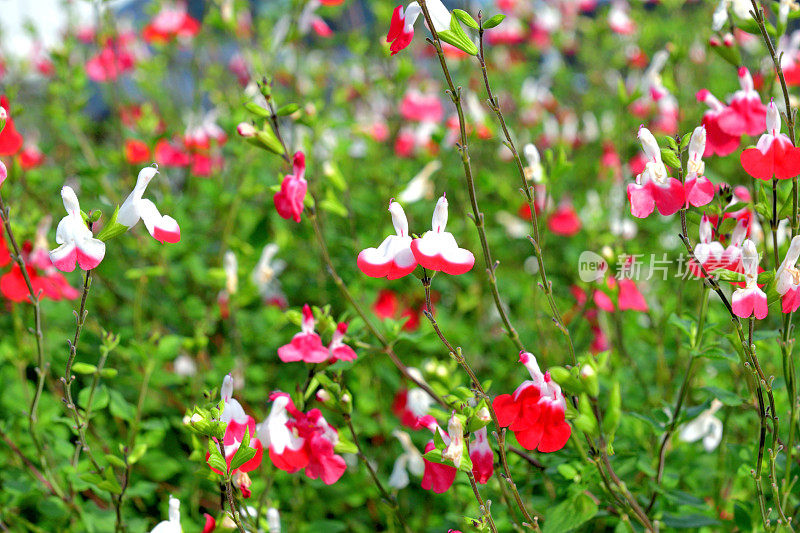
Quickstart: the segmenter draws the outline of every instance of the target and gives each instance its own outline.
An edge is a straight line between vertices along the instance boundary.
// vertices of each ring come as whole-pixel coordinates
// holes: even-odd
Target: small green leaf
[[[249,140],[255,139],[256,144],[278,155],[282,155],[284,152],[283,147],[275,134],[269,126],[268,128],[257,132],[255,138],[249,138]]]
[[[265,108],[253,102],[248,102],[244,104],[245,109],[251,113],[260,117],[265,118],[269,117],[270,115],[269,111]]]
[[[674,137],[670,136],[665,136],[661,139],[665,142],[666,142],[673,151],[678,151],[678,145]]]
[[[72,371],[77,374],[93,374],[97,371],[97,366],[86,363],[78,362],[73,364]]]
[[[117,369],[111,368],[105,368],[101,370],[100,375],[103,377],[108,378],[112,378],[116,377],[118,373]]]
[[[213,439],[208,439],[208,450],[209,456],[207,461],[211,467],[220,472],[227,473],[227,464],[221,453],[217,444]]]
[[[105,459],[112,465],[119,468],[126,468],[126,464],[125,464],[124,460],[115,455],[111,454],[106,454]]]
[[[343,453],[356,454],[358,451],[357,446],[352,442],[346,438],[340,435],[339,440],[334,447],[334,451],[337,453]]]
[[[250,442],[249,427],[246,427],[244,437],[231,461],[230,471],[233,472],[255,456],[257,452],[255,448],[251,448],[249,445]]]
[[[661,152],[662,158],[665,164],[675,169],[681,168],[681,162],[672,150],[668,148],[661,148]]]
[[[287,116],[292,114],[299,110],[300,108],[299,104],[295,103],[289,103],[279,108],[276,113],[277,116]]]
[[[495,27],[499,25],[506,17],[506,15],[500,13],[493,16],[487,20],[482,24],[483,29],[490,29]]]
[[[730,217],[722,220],[718,227],[717,232],[720,234],[726,234],[731,233],[734,229],[737,223],[737,218]]]
[[[469,27],[475,29],[480,29],[478,24],[469,13],[460,9],[454,9],[453,14],[462,22]]]

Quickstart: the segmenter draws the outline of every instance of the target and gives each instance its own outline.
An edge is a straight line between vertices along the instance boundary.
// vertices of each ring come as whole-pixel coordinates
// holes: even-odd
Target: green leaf
[[[661,148],[661,153],[663,162],[667,165],[675,169],[681,168],[681,162],[672,150],[668,148]]]
[[[289,103],[279,108],[276,113],[277,116],[287,116],[292,114],[299,110],[300,108],[299,104],[295,103]]]
[[[110,464],[119,468],[126,468],[126,464],[125,464],[124,460],[117,456],[112,454],[105,454],[105,458]]]
[[[319,204],[322,209],[342,217],[347,217],[348,213],[347,209],[338,199],[336,194],[331,190],[329,190],[326,195],[325,199],[321,200]]]
[[[357,454],[358,450],[356,445],[345,437],[340,435],[337,443],[334,447],[334,451],[337,453],[342,453]]]
[[[670,136],[663,136],[662,139],[665,143],[669,145],[673,152],[679,150],[678,144],[677,143],[674,137]]]
[[[744,274],[737,272],[732,271],[725,269],[718,269],[713,272],[714,276],[723,281],[738,282],[744,281]]]
[[[455,16],[451,16],[450,25],[450,30],[445,30],[437,33],[441,40],[448,43],[457,48],[471,55],[477,55],[478,51],[477,47],[469,38],[463,29]]]
[[[737,219],[732,217],[728,217],[730,218],[726,218],[719,224],[717,232],[720,234],[726,234],[731,233],[734,229],[737,223]]]
[[[269,126],[268,128],[257,132],[255,137],[250,139],[254,139],[258,145],[278,155],[282,155],[284,151],[283,147],[272,129]]]
[[[698,528],[719,525],[720,521],[715,518],[708,516],[696,514],[688,515],[673,515],[665,512],[663,519],[664,524],[670,528],[681,529],[691,529],[695,530]]]
[[[86,363],[78,362],[73,364],[72,371],[77,374],[93,374],[97,371],[97,366]]]
[[[565,533],[574,530],[589,520],[597,514],[598,508],[592,499],[587,495],[581,492],[577,494],[574,498],[562,501],[561,503],[549,509],[545,516],[543,533]]]
[[[260,117],[265,118],[269,117],[270,115],[269,111],[265,108],[253,102],[248,102],[244,104],[245,109],[251,113]]]
[[[483,29],[490,29],[495,27],[499,25],[506,17],[506,15],[500,13],[493,16],[487,20],[482,24]]]
[[[688,146],[689,143],[693,132],[689,132],[682,137],[680,145],[680,150],[681,152],[685,151]]]
[[[255,456],[257,452],[255,448],[251,448],[249,445],[250,442],[249,427],[245,428],[245,434],[231,462],[230,471],[233,472]]]
[[[105,378],[112,378],[116,377],[118,373],[117,369],[111,368],[105,368],[100,371],[100,375]]]
[[[227,464],[221,453],[217,444],[213,439],[208,439],[208,450],[209,456],[207,461],[210,466],[220,472],[227,473]]]
[[[479,27],[478,23],[476,22],[470,14],[463,10],[459,9],[454,9],[452,13],[462,22],[469,27],[477,30]]]

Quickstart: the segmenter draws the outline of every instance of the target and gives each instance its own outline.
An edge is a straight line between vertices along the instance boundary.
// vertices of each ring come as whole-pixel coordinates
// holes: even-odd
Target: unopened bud
[[[709,38],[709,45],[712,47],[718,47],[722,44],[720,40],[717,36],[713,35]]]
[[[730,33],[726,33],[723,37],[723,42],[724,46],[728,47],[732,47],[734,43],[734,36]]]
[[[491,421],[491,415],[487,407],[482,407],[481,409],[477,411],[476,416],[480,421],[486,422]]]
[[[256,134],[256,129],[251,123],[243,122],[238,124],[237,128],[237,132],[240,136],[245,137],[254,137]]]
[[[8,116],[7,112],[5,108],[0,107],[0,133],[2,132],[5,126]]]
[[[316,395],[316,399],[321,402],[326,403],[330,401],[331,397],[329,393],[324,389],[321,389],[317,391]]]

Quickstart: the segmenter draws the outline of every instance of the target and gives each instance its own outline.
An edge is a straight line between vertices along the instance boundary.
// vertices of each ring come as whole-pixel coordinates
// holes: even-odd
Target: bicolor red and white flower
[[[67,215],[59,222],[56,233],[56,241],[60,246],[50,252],[50,258],[54,266],[63,272],[72,272],[77,264],[83,270],[91,270],[97,267],[105,256],[105,243],[95,238],[83,218],[77,196],[72,188],[65,185],[61,191],[62,198]]]
[[[775,275],[776,285],[776,291],[782,296],[782,313],[788,313],[795,312],[800,306],[800,270],[797,269],[796,264],[800,255],[800,235],[793,237],[793,238],[783,261],[777,270]]]
[[[188,14],[187,8],[185,2],[165,3],[159,12],[145,27],[143,31],[143,37],[145,41],[152,43],[166,43],[175,39],[188,39],[200,32],[200,22],[195,19]]]
[[[435,271],[440,271],[453,275],[459,275],[467,272],[472,269],[475,260],[473,254],[468,250],[459,247],[455,239],[451,233],[445,231],[448,217],[448,203],[444,193],[438,201],[432,217],[432,230],[425,233],[422,237],[415,239],[411,242],[411,250],[418,263],[424,268]]]
[[[435,463],[423,457],[424,465],[424,469],[421,487],[425,490],[430,490],[438,494],[446,492],[452,485],[458,471],[456,467],[445,464]],[[450,446],[451,440],[447,432],[441,429],[436,421],[432,416],[429,415],[424,418],[423,424],[434,434],[438,432],[446,446]],[[426,454],[436,448],[434,440],[432,439],[427,442],[423,452]]]
[[[139,172],[136,185],[132,191],[120,207],[117,217],[117,222],[132,229],[141,219],[152,237],[163,243],[176,243],[180,241],[180,229],[176,220],[168,215],[161,215],[155,204],[150,200],[142,197],[148,185],[158,172],[157,166],[145,167]]]
[[[800,175],[800,148],[793,146],[788,136],[780,132],[781,128],[780,114],[773,100],[767,108],[767,132],[761,135],[755,148],[748,148],[741,153],[740,160],[743,168],[752,177],[763,180],[778,179],[789,179]]]
[[[288,394],[280,392],[273,392],[270,398],[273,402],[272,409],[267,419],[258,427],[258,437],[268,446],[270,459],[279,469],[292,473],[304,468],[306,476],[312,479],[320,479],[327,485],[335,483],[344,473],[346,466],[343,458],[335,453],[334,448],[339,439],[337,430],[329,425],[319,409],[313,409],[304,414],[296,408]]]
[[[738,74],[741,89],[733,94],[729,104],[719,117],[718,122],[721,129],[728,134],[734,136],[748,135],[752,136],[757,135],[765,130],[767,109],[762,102],[760,96],[754,87],[753,79],[747,67],[739,67]]]
[[[520,352],[520,360],[529,372],[532,379],[524,381],[512,394],[498,395],[493,402],[493,407],[497,415],[500,426],[509,428],[514,434],[521,446],[528,450],[537,449],[541,452],[554,452],[563,448],[571,435],[571,428],[565,419],[566,402],[559,385],[554,382],[548,372],[542,373],[533,354],[526,352]]]
[[[385,41],[391,43],[390,48],[392,56],[407,47],[413,39],[415,22],[423,11],[417,1],[413,1],[404,9],[402,5],[395,8],[390,23],[390,27]],[[448,30],[450,25],[451,14],[440,0],[427,0],[426,5],[436,32]]]
[[[704,114],[702,118],[702,125],[706,127],[707,140],[703,157],[709,157],[713,155],[726,156],[732,153],[738,148],[740,141],[740,135],[732,135],[723,130],[719,125],[720,118],[724,113],[727,108],[711,92],[706,89],[702,89],[696,93],[697,100],[706,104],[709,108]]]
[[[702,159],[705,150],[707,135],[705,126],[698,126],[693,132],[690,140],[688,149],[687,172],[684,185],[687,207],[690,205],[697,207],[704,206],[711,202],[714,196],[715,188],[712,182],[704,176],[705,165]]]
[[[293,174],[286,175],[282,181],[280,191],[276,192],[273,198],[276,209],[279,215],[285,219],[294,219],[298,224],[301,220],[301,214],[303,210],[305,197],[307,192],[308,184],[304,177],[305,171],[305,156],[303,152],[299,151],[293,155]]]
[[[473,464],[473,473],[476,481],[481,484],[486,484],[494,472],[493,461],[494,457],[492,449],[488,441],[487,430],[485,426],[472,433],[473,438],[469,444],[470,458]]]
[[[758,286],[757,281],[759,257],[755,244],[749,239],[744,241],[742,249],[742,264],[745,277],[745,287],[737,288],[734,292],[732,298],[732,308],[734,313],[741,318],[747,318],[754,315],[759,320],[765,318],[768,313],[768,304],[766,294]]]
[[[366,248],[359,253],[357,260],[357,266],[365,274],[371,277],[385,277],[390,280],[402,277],[412,272],[417,267],[417,261],[411,249],[412,239],[408,230],[408,222],[402,206],[392,199],[388,209],[391,215],[396,234],[387,236],[377,248]]]
[[[611,30],[616,33],[622,35],[629,35],[635,32],[636,26],[629,14],[629,7],[626,1],[615,0],[612,4],[608,14],[608,23]]]
[[[660,149],[655,138],[647,128],[640,126],[638,136],[647,160],[644,171],[637,175],[635,183],[628,184],[627,189],[628,196],[631,206],[631,214],[638,218],[645,218],[651,214],[656,207],[661,215],[671,215],[678,211],[685,204],[685,194],[683,184],[675,178],[669,177],[666,167],[662,161]]]
[[[694,255],[699,265],[702,265],[706,272],[711,273],[720,268],[727,268],[728,262],[725,257],[725,247],[718,241],[713,240],[713,236],[714,228],[709,217],[703,213],[699,226],[699,242],[694,249]],[[700,275],[701,271],[696,264],[692,263],[690,267],[695,275]]]
[[[263,455],[263,443],[258,439],[255,419],[251,416],[246,414],[242,406],[233,396],[234,380],[232,374],[227,374],[224,379],[220,392],[224,407],[219,421],[227,425],[223,440],[223,444],[226,462],[229,470],[235,455],[244,439],[245,433],[249,435],[249,447],[256,450],[255,455],[249,460],[236,469],[232,474],[237,472],[246,473],[256,469],[261,463]],[[249,497],[248,483],[241,480],[239,484],[244,496]],[[211,470],[219,474],[224,474],[208,464]],[[207,453],[207,459],[211,455]]]
[[[287,362],[303,361],[307,363],[320,363],[328,360],[330,354],[328,349],[323,345],[321,337],[314,330],[316,322],[312,311],[309,305],[305,304],[302,311],[303,319],[302,317],[301,331],[294,336],[289,344],[280,347],[277,351],[280,361]]]

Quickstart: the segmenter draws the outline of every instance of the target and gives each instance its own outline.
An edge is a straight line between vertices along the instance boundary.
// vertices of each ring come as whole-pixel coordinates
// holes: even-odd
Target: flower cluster
[[[334,452],[334,447],[339,442],[338,431],[329,425],[319,409],[311,409],[306,414],[297,409],[289,395],[282,392],[273,392],[270,397],[273,403],[270,413],[264,422],[258,426],[258,438],[269,450],[270,459],[277,468],[292,473],[305,468],[305,475],[311,479],[320,479],[327,485],[335,483],[343,474],[346,468],[345,460]]]
[[[301,361],[312,364],[316,363],[342,361],[354,361],[357,357],[355,351],[343,341],[348,325],[343,322],[338,324],[329,345],[325,347],[319,334],[315,332],[316,319],[309,305],[305,304],[302,311],[301,331],[292,338],[291,342],[278,348],[278,355],[282,362],[292,362]]]

